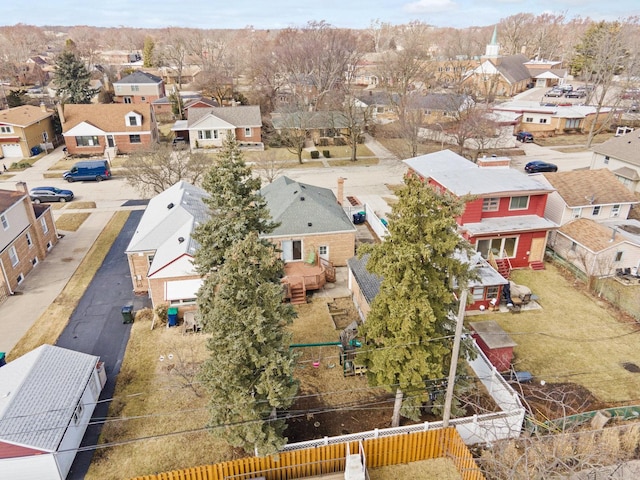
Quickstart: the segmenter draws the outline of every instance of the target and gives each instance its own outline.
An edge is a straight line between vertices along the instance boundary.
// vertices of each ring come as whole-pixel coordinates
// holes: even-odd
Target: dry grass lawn
[[[77,202],[67,203],[65,209],[65,210],[82,209],[91,209],[96,208],[96,203],[92,201],[75,201]]]
[[[89,217],[90,213],[86,212],[82,213],[61,214],[55,221],[57,229],[63,231],[77,231],[84,221]]]
[[[436,459],[426,460],[404,464],[371,469],[368,469],[370,480],[409,479],[422,480],[458,480],[463,478],[457,470],[453,461],[447,458],[438,458]]]
[[[586,145],[588,134],[568,134],[566,135],[561,135],[543,138],[536,138],[535,143],[542,146],[549,147],[575,145]],[[596,144],[601,143],[613,137],[615,133],[608,132],[595,135],[592,143]],[[567,151],[566,149],[561,151]]]
[[[581,284],[566,279],[556,267],[547,263],[545,271],[517,270],[513,272],[513,281],[528,286],[538,297],[542,310],[524,311],[518,314],[500,313],[490,313],[472,317],[476,321],[493,319],[498,322],[518,344],[514,349],[516,369],[529,371],[539,380],[544,380],[548,383],[560,383],[571,382],[581,385],[591,391],[600,401],[613,404],[637,401],[640,384],[640,375],[626,370],[623,365],[628,362],[640,366],[640,350],[638,344],[640,329],[638,325],[611,308],[605,302],[599,301],[578,288]]]
[[[205,334],[183,334],[181,327],[168,329],[158,325],[151,331],[152,314],[149,309],[137,313],[132,329],[107,421],[100,437],[100,444],[131,442],[120,445],[97,449],[86,479],[103,480],[129,478],[151,474],[161,471],[171,471],[198,465],[213,464],[234,458],[234,452],[225,442],[214,437],[206,428],[208,420],[207,400],[195,377],[199,365],[207,355]]]
[[[105,257],[129,216],[130,212],[122,211],[115,214],[100,235],[78,267],[75,273],[59,295],[10,352],[8,360],[17,358],[44,344],[54,344],[67,324],[70,317],[77,305],[78,300],[83,294]]]

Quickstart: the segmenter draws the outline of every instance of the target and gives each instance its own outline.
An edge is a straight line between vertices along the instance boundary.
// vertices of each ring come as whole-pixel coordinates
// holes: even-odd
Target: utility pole
[[[468,292],[466,288],[463,288],[461,294],[457,319],[449,374],[446,394],[443,415],[443,427],[447,429],[450,419],[457,365],[460,347],[464,316]]]

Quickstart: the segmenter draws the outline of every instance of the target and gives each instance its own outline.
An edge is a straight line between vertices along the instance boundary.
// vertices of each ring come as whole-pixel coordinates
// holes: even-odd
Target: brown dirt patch
[[[542,421],[559,418],[579,413],[597,410],[609,406],[600,401],[587,389],[575,383],[550,383],[534,382],[527,384],[515,385],[514,387],[524,398],[525,407],[537,420]]]

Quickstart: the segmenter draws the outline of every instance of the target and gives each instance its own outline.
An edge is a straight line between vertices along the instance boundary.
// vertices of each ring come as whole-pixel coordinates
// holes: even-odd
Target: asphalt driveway
[[[120,370],[130,333],[131,324],[123,324],[121,310],[123,305],[134,305],[134,311],[150,305],[147,297],[134,297],[127,259],[124,253],[144,211],[132,211],[126,223],[110,249],[105,259],[78,304],[67,326],[57,341],[57,346],[98,356],[104,363],[107,376],[107,382],[100,396],[100,401],[93,414],[92,421],[85,434],[81,446],[91,446],[97,444],[102,425],[99,421],[107,416],[109,401],[113,395],[117,375]],[[88,469],[94,450],[88,449],[77,454],[67,480],[83,479]]]

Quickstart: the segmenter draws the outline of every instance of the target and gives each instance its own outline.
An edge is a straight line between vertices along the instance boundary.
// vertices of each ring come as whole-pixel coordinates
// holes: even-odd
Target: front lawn
[[[568,134],[542,138],[543,137],[536,137],[535,142],[537,144],[544,147],[555,147],[572,146],[577,145],[582,146],[586,145],[588,134],[577,134]],[[602,143],[614,137],[614,133],[608,132],[596,134],[592,142],[594,144]]]

